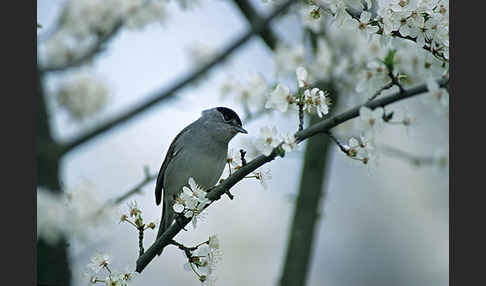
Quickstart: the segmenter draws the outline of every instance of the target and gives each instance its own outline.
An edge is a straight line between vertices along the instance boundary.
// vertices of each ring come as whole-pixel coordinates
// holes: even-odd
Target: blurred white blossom
[[[37,229],[38,239],[43,238],[49,243],[55,244],[61,236],[79,239],[80,240],[86,240],[92,232],[99,232],[107,223],[112,222],[115,216],[114,207],[105,205],[93,189],[85,186],[80,186],[64,193],[56,194],[42,188],[38,188],[37,193]]]
[[[234,97],[238,103],[242,104],[246,112],[256,112],[262,109],[265,102],[265,96],[267,92],[267,84],[264,79],[262,75],[258,73],[253,73],[249,75],[247,80],[243,83],[232,78],[228,78],[224,83],[221,88],[222,94],[224,96],[232,95],[233,99]]]
[[[65,2],[61,12],[56,32],[46,43],[42,50],[43,57],[42,60],[48,67],[61,67],[81,58],[96,49],[97,45],[118,28],[125,25],[129,28],[142,28],[151,23],[163,20],[166,17],[164,0],[71,0]]]
[[[196,67],[200,67],[208,63],[214,58],[216,54],[216,50],[211,46],[204,43],[193,43],[188,49],[188,53],[190,58]]]
[[[67,110],[72,118],[76,120],[82,120],[102,110],[107,104],[109,96],[109,90],[106,84],[98,78],[85,73],[81,73],[75,75],[70,79],[62,83],[55,95],[56,100],[59,105]]]
[[[296,68],[300,66],[304,63],[305,57],[305,50],[303,45],[290,46],[279,44],[275,50],[274,55],[277,72],[285,73],[289,74],[295,72]]]

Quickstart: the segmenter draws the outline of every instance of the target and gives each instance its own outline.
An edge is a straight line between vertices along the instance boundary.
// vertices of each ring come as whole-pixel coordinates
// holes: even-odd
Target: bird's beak
[[[238,126],[234,126],[235,130],[241,133],[247,134],[248,132],[244,129],[243,128]]]

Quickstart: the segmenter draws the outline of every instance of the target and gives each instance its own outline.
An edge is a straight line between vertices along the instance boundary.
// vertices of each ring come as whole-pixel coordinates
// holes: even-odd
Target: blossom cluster
[[[449,65],[448,60],[448,1],[430,0],[385,0],[381,1],[333,0],[301,1],[298,14],[304,27],[309,28],[315,32],[325,33],[326,38],[315,34],[312,52],[308,54],[301,43],[295,45],[279,44],[275,52],[275,63],[278,73],[288,74],[300,66],[305,66],[312,80],[332,80],[335,89],[348,96],[341,98],[340,103],[353,105],[360,104],[392,82],[389,72],[383,61],[391,49],[395,51],[393,76],[400,77],[400,82],[405,88],[424,83],[425,79],[437,79],[448,74]],[[397,88],[389,88],[381,93],[397,92]],[[446,95],[441,105],[446,106]],[[309,26],[318,27],[317,31]]]
[[[211,202],[206,196],[207,192],[200,186],[199,186],[191,176],[188,180],[189,187],[183,185],[182,191],[176,198],[174,203],[173,208],[176,213],[183,213],[186,218],[192,218],[192,224],[195,229],[197,225],[197,219],[200,214],[205,207]]]
[[[184,266],[185,271],[191,271],[195,273],[200,281],[205,285],[214,285],[216,280],[214,273],[217,262],[218,263],[221,261],[222,255],[220,248],[219,240],[216,235],[209,236],[209,240],[193,248],[186,253],[188,256],[188,262]]]
[[[110,255],[102,253],[97,253],[91,258],[91,262],[87,266],[91,273],[87,272],[82,275],[86,277],[91,284],[102,283],[108,286],[127,286],[131,282],[137,277],[137,273],[126,269],[125,271],[121,272],[113,270],[111,268],[112,259]],[[101,271],[104,271],[105,275],[102,275]]]
[[[109,35],[121,25],[130,28],[142,28],[151,23],[164,19],[166,15],[165,10],[166,5],[163,0],[72,0],[66,2],[61,12],[57,29],[53,36],[48,39],[45,45],[44,61],[46,65],[55,67],[62,66],[79,59],[83,57],[97,47],[100,41]]]
[[[359,139],[352,137],[348,140],[348,144],[343,146],[346,152],[347,156],[354,160],[360,161],[364,164],[368,164],[375,156],[374,148],[371,142],[365,136],[360,136]]]
[[[449,47],[449,0],[376,0],[378,6],[376,13],[372,12],[372,1],[367,0],[365,6],[362,1],[316,0],[304,5],[301,9],[302,21],[305,26],[318,31],[322,29],[321,12],[328,12],[331,16],[333,26],[358,31],[368,38],[375,34],[381,35],[381,43],[386,46],[394,36],[415,41],[419,48],[425,48],[444,61],[448,61]],[[350,8],[361,10],[360,15],[353,14]]]
[[[144,224],[142,215],[142,211],[137,202],[136,201],[132,201],[127,204],[128,208],[128,214],[123,213],[120,217],[120,223],[126,222],[133,226],[140,231],[143,231],[149,228],[151,229],[155,229],[156,225],[155,221],[148,224]]]
[[[281,146],[285,152],[289,152],[294,150],[298,147],[296,139],[294,135],[290,134],[280,134],[278,130],[275,126],[271,128],[266,126],[260,128],[260,133],[259,137],[255,139],[254,146],[255,144],[256,149],[266,156],[270,155],[275,147]]]
[[[298,67],[296,70],[296,75],[299,89],[297,95],[292,95],[289,88],[282,84],[278,84],[271,93],[265,105],[265,108],[271,108],[276,109],[282,112],[286,112],[291,104],[295,104],[298,106],[302,106],[303,110],[311,114],[316,114],[320,117],[329,113],[329,106],[331,102],[328,93],[316,87],[312,88],[309,82],[309,75],[307,70],[303,67]]]

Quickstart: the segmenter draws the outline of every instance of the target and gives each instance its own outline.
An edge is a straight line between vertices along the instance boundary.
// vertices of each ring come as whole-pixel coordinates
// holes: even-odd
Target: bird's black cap
[[[231,109],[224,107],[217,107],[216,109],[221,113],[226,121],[229,121],[235,119],[241,128],[242,124],[242,123],[239,117],[236,112],[235,112]]]

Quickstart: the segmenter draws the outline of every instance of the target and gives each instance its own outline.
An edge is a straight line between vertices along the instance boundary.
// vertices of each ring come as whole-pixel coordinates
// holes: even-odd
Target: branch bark
[[[372,109],[385,106],[392,103],[423,93],[427,91],[426,85],[421,85],[407,91],[387,96],[380,99],[357,106],[345,112],[316,124],[296,133],[295,135],[299,143],[318,134],[323,133],[338,125],[358,116],[360,107],[364,105]],[[269,156],[261,155],[249,162],[226,179],[220,184],[213,188],[206,196],[212,201],[207,207],[211,205],[243,178],[261,166],[273,160],[279,155],[278,147],[273,150]],[[173,239],[192,219],[180,215],[176,222],[155,241],[145,253],[137,259],[136,267],[136,271],[141,273],[145,268],[162,249],[169,244]],[[443,86],[447,83],[446,79],[439,80],[439,85]]]
[[[68,143],[63,146],[63,152],[65,153],[80,145],[85,143],[109,130],[114,128],[140,114],[152,107],[156,104],[173,97],[175,93],[184,87],[198,79],[213,67],[220,63],[255,35],[259,34],[268,26],[270,22],[291,6],[295,0],[288,0],[277,8],[267,17],[255,25],[252,25],[252,29],[247,32],[226,48],[209,63],[199,68],[183,78],[167,89],[157,92],[147,100],[139,104],[134,108],[125,112],[101,125],[90,132],[79,137]]]

